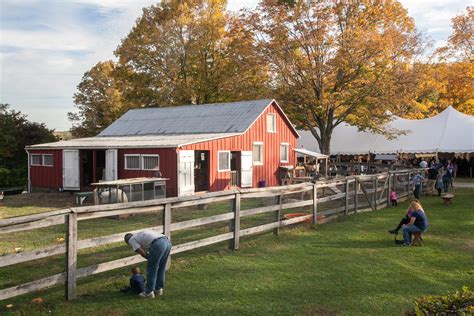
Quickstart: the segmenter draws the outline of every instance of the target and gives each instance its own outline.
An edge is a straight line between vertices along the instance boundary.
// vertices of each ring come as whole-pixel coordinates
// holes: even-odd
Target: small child
[[[392,189],[390,193],[390,195],[391,205],[397,207],[397,193]]]
[[[134,293],[138,294],[145,291],[145,278],[140,272],[140,271],[139,267],[135,267],[131,269],[130,285],[121,289],[122,292],[126,292],[130,291]]]

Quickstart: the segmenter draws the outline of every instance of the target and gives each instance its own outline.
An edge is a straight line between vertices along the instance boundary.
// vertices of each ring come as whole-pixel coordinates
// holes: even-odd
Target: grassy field
[[[473,254],[474,250],[474,189],[457,189],[453,207],[443,207],[439,197],[423,197],[422,201],[430,221],[430,229],[425,235],[425,247],[398,247],[386,230],[396,225],[408,204],[402,202],[399,207],[342,218],[314,228],[308,225],[282,230],[280,236],[269,234],[244,238],[239,251],[228,251],[225,243],[174,256],[171,270],[167,273],[167,283],[164,296],[153,300],[141,300],[134,296],[121,293],[117,290],[128,282],[128,268],[120,269],[78,281],[78,300],[68,303],[63,300],[63,287],[56,287],[45,291],[0,302],[0,314],[97,315],[188,314],[217,315],[226,314],[271,315],[402,315],[405,309],[412,307],[413,300],[420,295],[439,294],[458,289],[463,285],[474,286]],[[33,279],[62,271],[64,258],[57,257],[0,269],[0,288],[11,286],[26,278]],[[122,257],[131,254],[124,244],[92,251],[83,251],[79,257],[80,266]],[[104,220],[84,224],[84,238],[102,229],[104,234],[116,229],[117,221]],[[191,232],[183,232],[182,236],[172,239],[176,243],[185,241]],[[30,299],[41,296],[45,302],[40,305],[31,304]],[[131,218],[127,225],[143,225],[138,218]],[[15,240],[10,235],[4,245],[8,246]],[[44,231],[52,237],[60,232]],[[24,242],[35,237],[24,235]],[[13,304],[13,308],[5,309],[6,304]],[[194,232],[205,235],[204,231]],[[2,210],[8,213],[9,207]]]

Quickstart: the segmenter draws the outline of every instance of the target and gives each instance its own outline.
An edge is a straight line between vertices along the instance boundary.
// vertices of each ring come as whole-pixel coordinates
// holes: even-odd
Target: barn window
[[[231,155],[230,151],[218,151],[218,170],[219,172],[224,171],[230,171],[230,163]]]
[[[53,155],[51,154],[45,154],[43,155],[42,156],[42,162],[43,166],[53,166]]]
[[[276,133],[276,114],[267,114],[267,132],[272,133]]]
[[[125,169],[128,170],[140,170],[140,155],[125,155]]]
[[[42,155],[38,154],[32,154],[31,157],[31,165],[34,166],[41,166],[42,164]]]
[[[263,163],[263,143],[261,142],[254,142],[253,145],[253,164],[256,165],[262,165]]]
[[[159,159],[159,155],[142,155],[142,169],[145,170],[158,170],[160,169],[159,164],[160,160]]]
[[[289,144],[287,143],[281,143],[280,146],[280,162],[285,163],[287,163],[289,160]]]

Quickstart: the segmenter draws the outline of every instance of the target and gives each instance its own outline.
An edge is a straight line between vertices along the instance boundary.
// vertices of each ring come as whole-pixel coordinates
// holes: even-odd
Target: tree
[[[171,0],[143,9],[143,15],[115,52],[119,60],[119,76],[125,87],[124,96],[128,102],[137,107],[155,107],[173,105],[210,103],[264,97],[267,92],[266,85],[268,74],[265,67],[259,63],[254,47],[253,34],[240,19],[226,11],[226,0],[189,0],[183,1]]]
[[[26,183],[27,171],[27,154],[25,150],[25,146],[41,143],[56,141],[52,130],[50,130],[43,124],[28,121],[26,116],[18,111],[11,109],[9,104],[0,104],[0,187],[7,186],[22,185]]]
[[[419,116],[424,117],[431,116],[442,111],[451,105],[458,110],[467,114],[474,115],[474,91],[472,87],[474,86],[474,50],[473,46],[474,42],[474,7],[467,7],[465,13],[462,13],[452,19],[453,27],[453,32],[449,38],[447,45],[437,49],[433,57],[434,62],[421,64],[417,66],[417,72],[421,74],[421,78],[418,89],[418,96],[416,100],[419,111]]]
[[[126,108],[122,93],[121,85],[116,78],[115,71],[116,66],[112,60],[98,63],[87,72],[83,76],[82,80],[78,86],[78,90],[74,96],[74,100],[75,106],[79,109],[79,113],[68,113],[69,120],[73,122],[73,127],[70,129],[74,137],[80,137],[95,136],[119,117]]]
[[[270,65],[274,78],[272,85],[287,112],[300,127],[310,130],[317,141],[322,153],[329,153],[331,136],[335,127],[345,121],[364,129],[389,134],[383,127],[383,123],[388,119],[387,110],[392,110],[411,104],[408,96],[412,95],[415,84],[400,79],[410,72],[410,63],[417,52],[419,40],[413,20],[407,16],[406,10],[396,1],[371,1],[367,0],[349,1],[309,1],[299,0],[291,1],[263,0],[255,13],[247,13],[249,23],[254,27],[262,54]]]

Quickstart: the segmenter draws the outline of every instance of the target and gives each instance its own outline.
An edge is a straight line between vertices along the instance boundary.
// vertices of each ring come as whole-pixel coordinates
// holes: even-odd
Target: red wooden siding
[[[247,132],[242,135],[231,137],[195,144],[184,146],[180,149],[187,150],[210,150],[210,191],[218,191],[228,189],[230,184],[230,172],[218,172],[217,159],[217,154],[218,150],[240,151],[252,151],[254,142],[263,142],[263,165],[253,165],[253,185],[255,188],[260,180],[265,180],[267,186],[274,186],[279,185],[279,165],[295,165],[296,161],[296,156],[293,150],[296,145],[296,140],[297,136],[283,117],[278,108],[272,105],[264,112],[250,128]],[[266,123],[266,114],[273,113],[277,114],[276,118],[277,126],[276,133],[268,133]],[[289,163],[280,163],[280,143],[290,143],[289,158]]]
[[[176,149],[172,148],[168,149],[118,149],[118,178],[121,179],[141,177],[155,177],[155,171],[141,170],[125,170],[125,162],[124,155],[133,154],[152,154],[160,156],[160,170],[164,178],[169,178],[169,181],[166,182],[167,186],[167,196],[177,196],[177,158]]]
[[[53,154],[53,166],[30,166],[30,178],[32,188],[37,187],[55,189],[62,187],[62,150],[29,150],[30,154]]]

